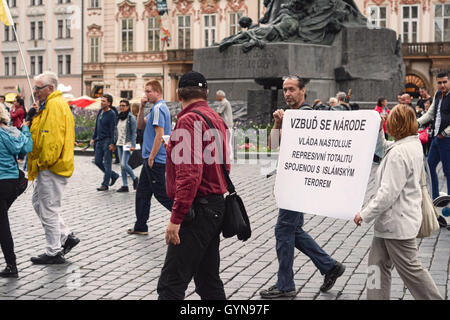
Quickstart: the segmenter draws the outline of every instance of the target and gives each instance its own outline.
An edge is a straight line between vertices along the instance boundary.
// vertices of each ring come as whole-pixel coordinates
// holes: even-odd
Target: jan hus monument
[[[250,118],[254,115],[269,115],[277,105],[283,105],[281,92],[283,75],[297,75],[307,80],[308,103],[318,98],[326,101],[338,91],[352,91],[351,100],[372,107],[378,96],[383,95],[389,100],[396,100],[397,93],[404,89],[405,69],[401,54],[401,45],[394,30],[372,27],[354,4],[354,0],[265,0],[266,11],[259,24],[253,24],[250,18],[244,17],[239,21],[243,31],[224,39],[215,46],[194,51],[194,69],[207,77],[211,95],[219,89],[226,91],[232,100],[247,101],[248,106],[247,113]]]

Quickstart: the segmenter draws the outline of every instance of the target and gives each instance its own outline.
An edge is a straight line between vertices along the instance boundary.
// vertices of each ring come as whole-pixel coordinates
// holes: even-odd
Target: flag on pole
[[[17,91],[19,95],[21,92],[20,85],[17,85]]]
[[[0,21],[1,21],[7,26],[15,25],[9,9],[8,5],[7,0],[1,0],[0,3]]]

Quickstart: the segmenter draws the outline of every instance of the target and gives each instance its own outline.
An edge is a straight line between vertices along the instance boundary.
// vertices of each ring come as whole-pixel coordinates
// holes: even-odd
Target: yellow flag
[[[2,21],[5,25],[9,26],[14,24],[9,8],[7,2],[7,0],[0,0],[0,21]]]

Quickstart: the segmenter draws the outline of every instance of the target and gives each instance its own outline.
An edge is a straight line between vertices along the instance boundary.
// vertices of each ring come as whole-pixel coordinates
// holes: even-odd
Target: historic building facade
[[[133,100],[140,100],[146,82],[153,79],[161,81],[164,88],[164,98],[169,101],[176,101],[175,92],[179,77],[184,73],[192,69],[193,59],[193,49],[207,47],[220,40],[239,31],[238,19],[242,16],[249,16],[256,22],[263,11],[263,0],[167,0],[169,12],[159,17],[156,0],[143,0],[139,1],[123,0],[108,1],[104,0],[85,0],[84,15],[84,85],[85,95],[96,96],[103,92]]]
[[[67,87],[72,87],[73,96],[81,95],[82,87],[82,21],[81,0],[8,0],[9,7],[16,27],[18,37],[21,43],[26,67],[33,83],[32,77],[46,70],[53,71],[59,75],[60,83]],[[31,101],[31,91],[27,80],[24,66],[13,28],[1,24],[0,47],[0,93],[17,93],[17,85],[24,96],[27,104]]]
[[[356,0],[357,5],[369,20],[370,24],[375,27],[383,27],[390,28],[396,31],[402,41],[402,49],[403,57],[406,67],[406,91],[417,97],[419,87],[424,86],[431,92],[436,91],[435,75],[441,70],[450,70],[450,0]]]
[[[115,96],[138,100],[142,97],[144,83],[155,78],[163,83],[165,99],[169,101],[176,101],[175,91],[180,75],[192,69],[193,49],[207,47],[239,31],[238,21],[241,16],[250,16],[256,23],[264,12],[263,0],[167,0],[169,12],[159,17],[156,0],[84,0],[84,70],[83,89],[85,94],[92,96],[107,92]],[[354,0],[360,10],[368,18],[370,27],[384,27],[394,29],[403,42],[402,49],[407,72],[406,85],[408,92],[417,95],[418,87],[423,86],[434,92],[435,86],[433,79],[437,71],[450,67],[450,0]]]

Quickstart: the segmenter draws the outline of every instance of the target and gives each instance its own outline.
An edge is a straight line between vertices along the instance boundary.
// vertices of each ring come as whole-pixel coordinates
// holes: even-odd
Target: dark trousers
[[[223,283],[219,277],[220,257],[219,249],[220,243],[220,235],[225,207],[224,199],[222,195],[211,195],[204,198],[196,199],[193,205],[195,216],[192,220],[184,221],[181,225],[179,234],[180,240],[180,245],[169,244],[164,265],[162,269],[157,288],[159,300],[180,300],[184,299],[186,290],[193,277],[196,289],[195,290],[203,300],[226,300]]]
[[[154,163],[152,169],[148,165],[148,159],[144,159],[143,167],[142,168],[136,193],[136,206],[135,204],[136,222],[134,228],[135,231],[147,232],[148,230],[147,222],[149,218],[151,203],[151,199],[153,195],[167,210],[172,211],[173,200],[169,199],[166,192],[165,175],[165,164]]]
[[[3,252],[6,264],[16,266],[16,257],[14,251],[14,245],[11,232],[10,227],[8,216],[8,211],[17,196],[17,180],[0,180],[0,243],[2,251]]]
[[[439,162],[443,162],[442,163],[443,172],[446,178],[447,186],[447,194],[450,194],[450,137],[439,139],[438,137],[434,137],[432,141],[428,156],[428,162],[430,170],[430,174],[432,183],[432,196],[435,200],[439,195],[439,180],[436,169]]]
[[[112,143],[111,139],[108,138],[95,142],[95,163],[97,166],[104,174],[102,185],[109,188],[111,177],[117,178],[120,176],[114,171],[112,171],[112,153],[109,149],[110,144]]]

